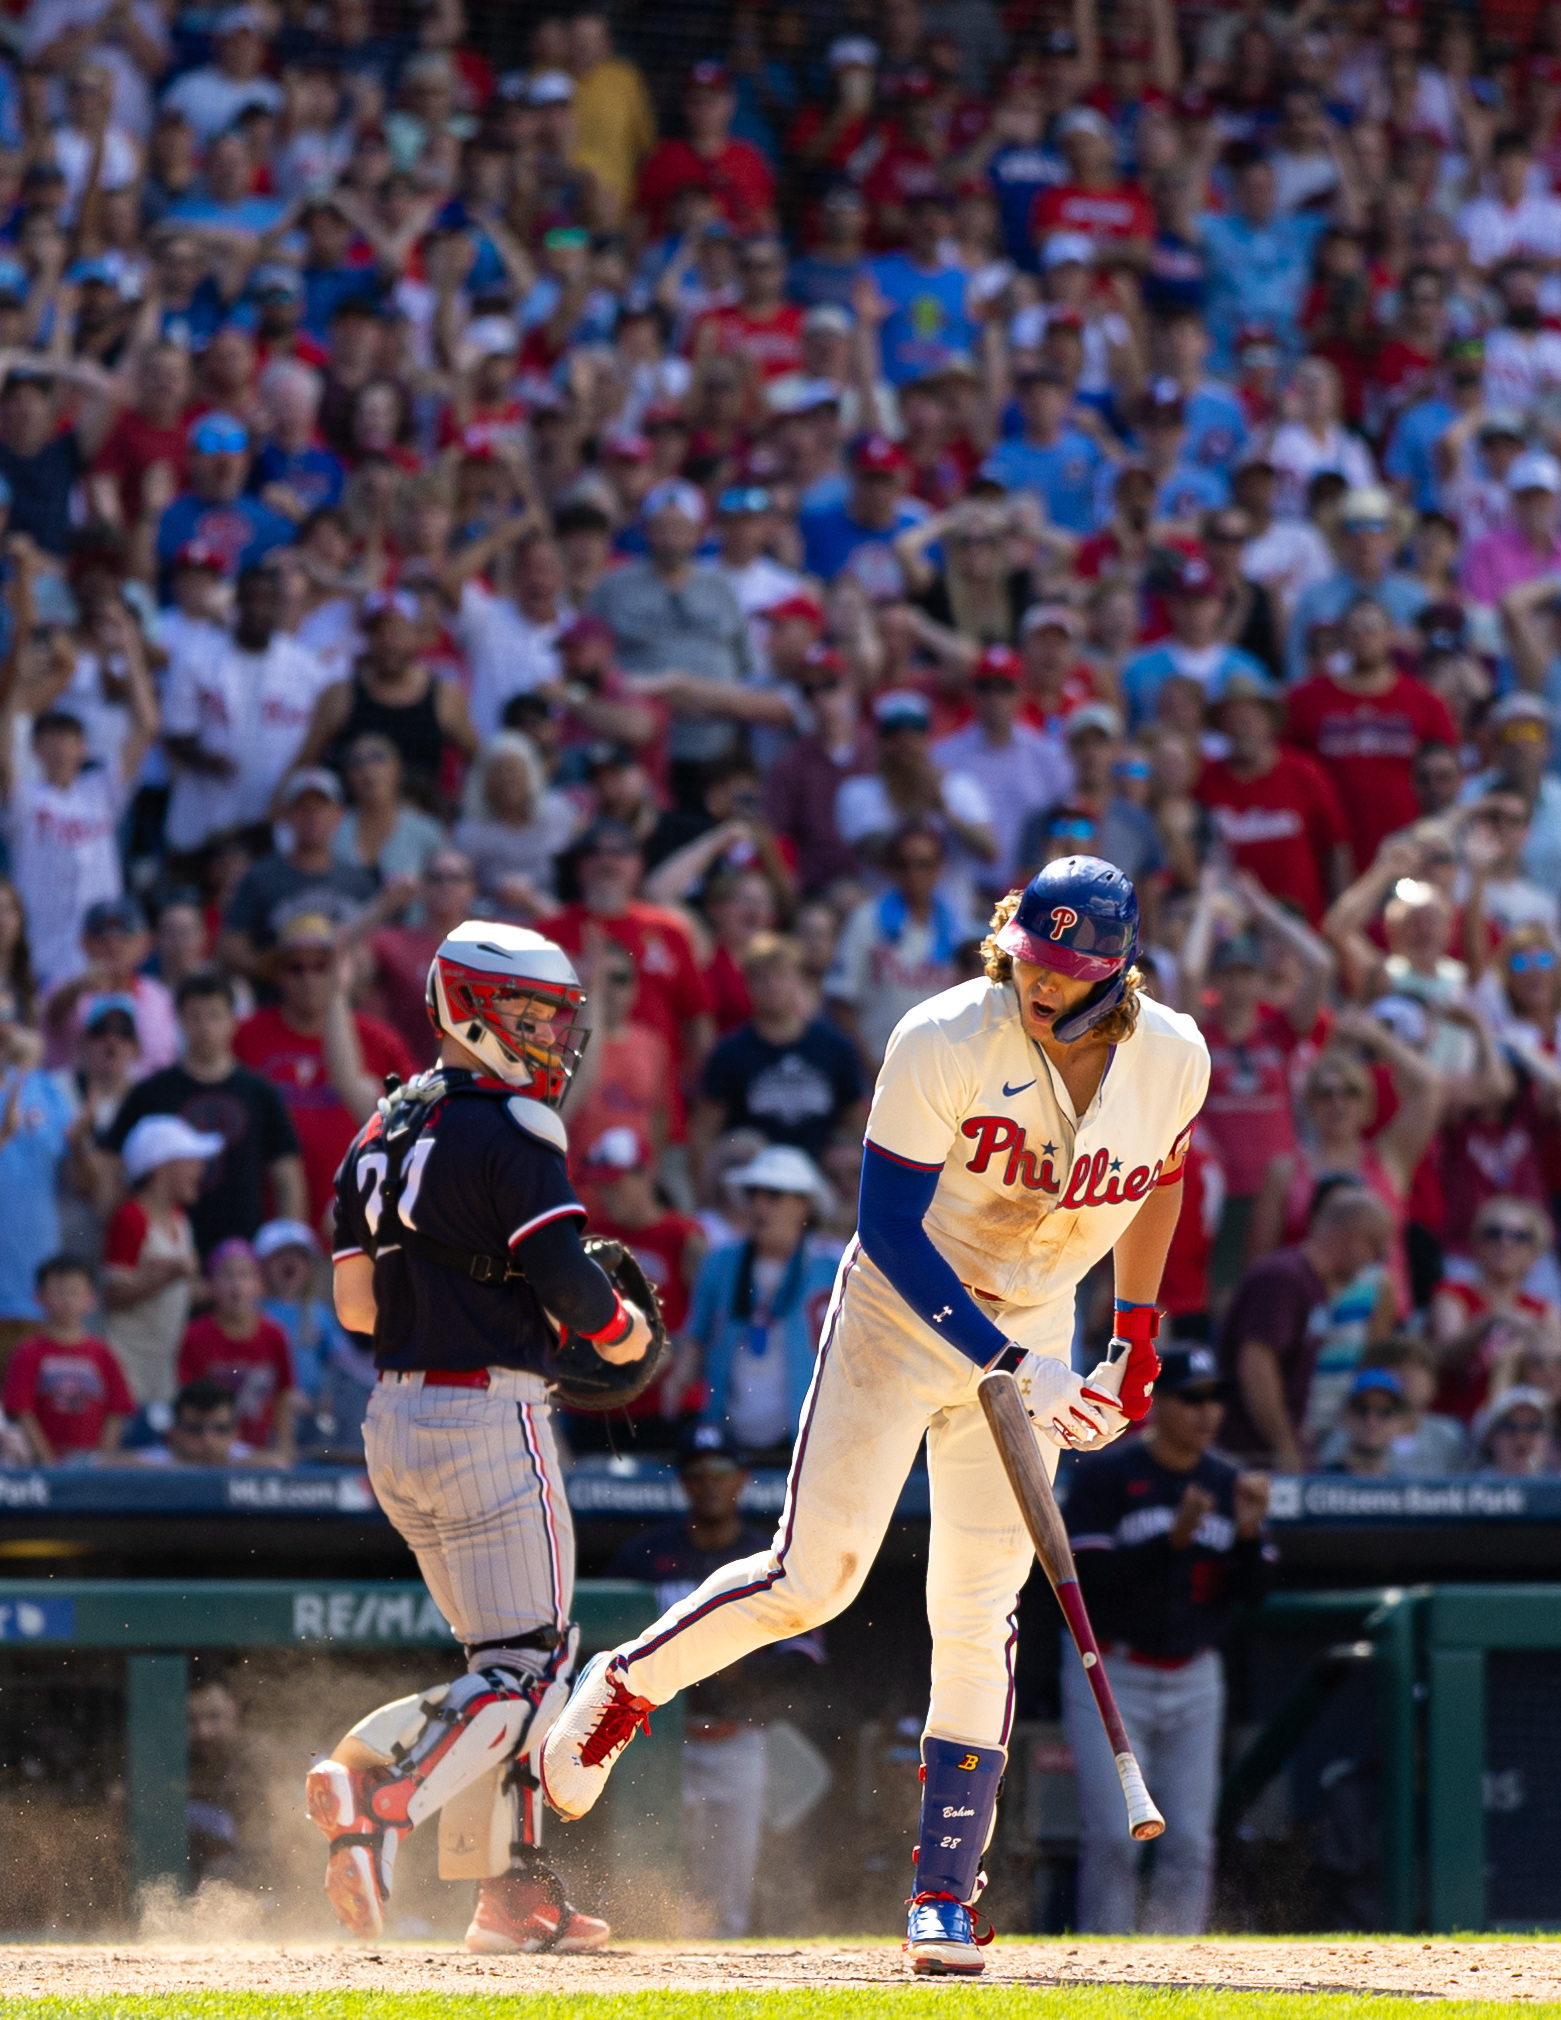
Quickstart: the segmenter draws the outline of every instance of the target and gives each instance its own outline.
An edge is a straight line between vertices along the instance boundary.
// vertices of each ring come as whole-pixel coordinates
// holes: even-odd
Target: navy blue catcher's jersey
[[[404,1159],[400,1221],[433,1240],[475,1253],[501,1258],[550,1220],[586,1214],[568,1176],[563,1125],[556,1115],[529,1099],[498,1091],[453,1093],[436,1103]],[[375,1363],[385,1370],[511,1368],[547,1373],[554,1335],[535,1293],[524,1280],[486,1284],[387,1242],[374,1260]],[[376,1113],[353,1140],[336,1177],[336,1237],[332,1260],[375,1251],[387,1165],[383,1117]]]

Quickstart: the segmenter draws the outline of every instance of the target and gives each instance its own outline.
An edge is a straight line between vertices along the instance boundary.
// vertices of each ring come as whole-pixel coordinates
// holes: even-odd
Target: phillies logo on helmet
[[[1064,933],[1079,925],[1079,913],[1068,906],[1058,906],[1051,911],[1052,929],[1050,936],[1052,941],[1060,941]]]

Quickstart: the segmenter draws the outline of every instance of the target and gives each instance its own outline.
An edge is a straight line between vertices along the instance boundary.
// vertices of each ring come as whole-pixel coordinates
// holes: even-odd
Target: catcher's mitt
[[[634,1304],[648,1319],[654,1336],[643,1358],[619,1365],[604,1361],[590,1341],[570,1330],[563,1333],[556,1349],[550,1381],[556,1403],[566,1409],[589,1412],[615,1409],[636,1400],[664,1370],[669,1344],[656,1296],[635,1256],[621,1242],[601,1237],[586,1237],[582,1247],[605,1272],[622,1298]]]

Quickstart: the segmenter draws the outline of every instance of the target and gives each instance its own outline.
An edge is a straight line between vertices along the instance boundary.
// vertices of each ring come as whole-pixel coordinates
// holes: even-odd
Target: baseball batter
[[[980,1376],[993,1365],[1014,1371],[1052,1470],[1062,1447],[1098,1448],[1146,1412],[1156,1371],[1154,1298],[1179,1210],[1182,1165],[1210,1070],[1197,1026],[1138,994],[1137,901],[1126,877],[1097,858],[1055,862],[998,906],[983,950],[985,976],[934,996],[904,1017],[891,1038],[869,1116],[857,1236],[842,1259],[796,1444],[785,1503],[770,1551],[726,1566],[636,1639],[591,1662],[542,1748],[543,1795],[560,1816],[577,1819],[595,1803],[617,1758],[656,1705],[763,1644],[807,1630],[842,1611],[859,1592],[922,1440],[926,1438],[932,1511],[927,1588],[933,1647],[930,1706],[922,1743],[921,1822],[906,1947],[915,1973],[980,1972],[974,1914],[1011,1723],[1017,1595],[1031,1568],[1031,1547],[976,1396]],[[1070,1372],[1075,1286],[1112,1250],[1118,1311],[1111,1356],[1086,1380]]]
[[[558,1334],[573,1334],[595,1367],[643,1358],[654,1328],[580,1245],[584,1211],[567,1176],[565,1128],[557,1110],[580,1052],[571,1035],[584,999],[575,971],[560,948],[534,933],[479,920],[463,924],[442,943],[429,970],[428,1009],[440,1037],[439,1066],[390,1096],[355,1138],[337,1175],[336,1311],[348,1329],[372,1334],[379,1377],[364,1423],[368,1470],[378,1501],[415,1553],[427,1587],[467,1653],[465,1675],[372,1712],[306,1778],[307,1811],[330,1841],[325,1889],[340,1919],[357,1934],[379,1935],[399,1839],[438,1812],[440,1875],[481,1882],[466,1945],[481,1953],[595,1949],[610,1935],[606,1923],[572,1909],[540,1852],[542,1815],[533,1763],[550,1721],[564,1705],[577,1636],[569,1621],[575,1565],[572,1526],[551,1429],[544,1372],[558,1372]]]

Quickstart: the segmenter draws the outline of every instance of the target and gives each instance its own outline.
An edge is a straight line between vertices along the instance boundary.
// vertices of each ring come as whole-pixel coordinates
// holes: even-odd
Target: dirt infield
[[[779,1990],[826,1985],[860,1987],[902,1979],[900,1947],[883,1941],[775,1943],[634,1943],[588,1957],[476,1958],[456,1946],[238,1943],[222,1945],[4,1946],[0,2013],[8,1998],[213,1990],[296,1992],[354,1989],[407,1992],[579,1992]],[[1106,1941],[1067,1938],[1000,1940],[989,1953],[988,1982],[1037,1987],[1092,1984],[1366,1993],[1522,2001],[1561,1999],[1561,1944],[1514,1940],[1264,1940]]]

